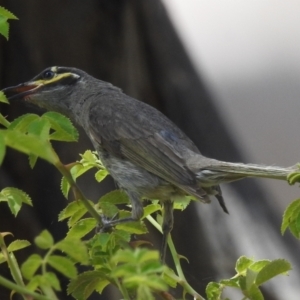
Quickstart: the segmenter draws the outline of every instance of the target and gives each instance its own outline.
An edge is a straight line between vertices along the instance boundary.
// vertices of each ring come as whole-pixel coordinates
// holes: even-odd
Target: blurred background
[[[300,41],[299,2],[274,0],[252,1],[214,0],[143,0],[104,0],[26,1],[0,0],[0,5],[6,7],[19,17],[20,21],[12,21],[9,43],[0,38],[0,88],[24,82],[50,65],[63,65],[81,68],[96,77],[111,82],[120,87],[127,93],[160,109],[193,139],[204,155],[222,160],[261,163],[272,165],[289,166],[298,162],[299,141],[298,136],[300,103],[298,99],[300,92],[300,60],[299,53]],[[247,255],[257,259],[287,258],[292,264],[293,269],[288,277],[281,276],[266,285],[263,291],[266,299],[299,299],[300,264],[299,259],[299,243],[287,232],[283,238],[280,233],[281,217],[286,206],[299,195],[298,187],[291,187],[285,182],[249,179],[236,183],[221,186],[231,215],[224,215],[215,200],[211,205],[193,203],[183,212],[176,212],[173,236],[178,252],[188,257],[191,264],[183,263],[187,278],[195,289],[203,295],[206,283],[234,275],[234,263],[239,256]],[[3,203],[0,208],[0,231],[13,231],[15,238],[31,240],[45,227],[56,236],[56,241],[64,237],[66,224],[57,224],[57,215],[67,202],[59,191],[60,174],[45,162],[40,161],[32,172],[29,167],[27,157],[10,150],[0,171],[0,187],[15,186],[24,190],[33,198],[34,208],[23,208],[18,218],[14,219]],[[78,159],[78,153],[92,146],[82,131],[78,144],[55,145],[64,163],[68,163]],[[99,187],[89,176],[80,182],[87,196],[95,200],[102,194],[116,187],[111,179]],[[9,106],[1,104],[1,112],[11,120],[26,112],[38,112],[19,103],[13,103]],[[116,291],[107,289],[103,296],[93,295],[93,299],[119,299]],[[160,236],[150,230],[149,238],[157,248],[160,244]],[[0,290],[0,299],[10,299],[6,290]],[[228,297],[240,300],[241,296],[228,291]],[[8,275],[1,264],[0,274]],[[59,299],[70,299],[63,292]],[[20,260],[30,253],[22,252]]]

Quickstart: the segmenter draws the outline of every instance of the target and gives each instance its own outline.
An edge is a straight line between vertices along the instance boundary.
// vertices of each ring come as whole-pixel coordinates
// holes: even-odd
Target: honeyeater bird
[[[193,142],[174,124],[164,115],[156,109],[123,93],[121,89],[91,76],[84,71],[74,68],[56,66],[48,68],[29,81],[3,90],[8,99],[23,99],[48,110],[55,111],[65,115],[78,125],[82,127],[91,140],[103,163],[120,188],[126,192],[130,199],[132,207],[132,217],[107,221],[103,224],[107,228],[123,222],[139,220],[143,214],[142,199],[159,199],[163,207],[163,221],[162,225],[163,235],[161,257],[164,262],[168,235],[173,227],[173,200],[181,196],[191,195],[202,202],[206,203],[210,202],[210,196],[215,196],[224,211],[228,212],[224,202],[219,184],[237,180],[247,177],[262,177],[285,180],[293,168],[272,167],[250,164],[224,162],[204,157]]]

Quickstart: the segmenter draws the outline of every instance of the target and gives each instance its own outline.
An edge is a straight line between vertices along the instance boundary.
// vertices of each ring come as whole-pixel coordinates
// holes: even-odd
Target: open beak
[[[26,97],[30,95],[35,93],[43,84],[35,82],[26,82],[28,83],[23,83],[16,86],[6,88],[1,91],[6,95],[6,96],[8,100],[23,99],[27,100],[26,99]]]

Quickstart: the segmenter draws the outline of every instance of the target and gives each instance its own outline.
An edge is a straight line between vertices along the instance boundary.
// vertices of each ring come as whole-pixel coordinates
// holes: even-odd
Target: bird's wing
[[[151,126],[148,122],[143,122],[141,118],[144,118],[142,110],[134,120],[124,114],[132,113],[127,107],[125,111],[115,111],[109,110],[99,118],[99,107],[96,106],[90,109],[89,128],[89,132],[93,139],[104,149],[110,153],[118,157],[127,159],[133,163],[138,165],[161,178],[181,188],[187,192],[206,202],[208,201],[207,194],[202,188],[197,185],[196,178],[193,172],[186,166],[184,158],[182,154],[182,144],[185,144],[184,134],[177,129],[173,130],[173,124],[164,117],[164,122],[167,122],[166,128],[160,128],[156,121],[155,126]],[[129,122],[130,118],[133,122]]]

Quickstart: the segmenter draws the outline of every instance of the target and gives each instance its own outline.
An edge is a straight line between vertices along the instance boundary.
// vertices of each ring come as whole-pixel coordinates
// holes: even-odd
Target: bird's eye
[[[43,73],[43,79],[48,79],[46,80],[52,79],[55,75],[56,74],[52,71],[48,71],[50,70],[46,71]]]

